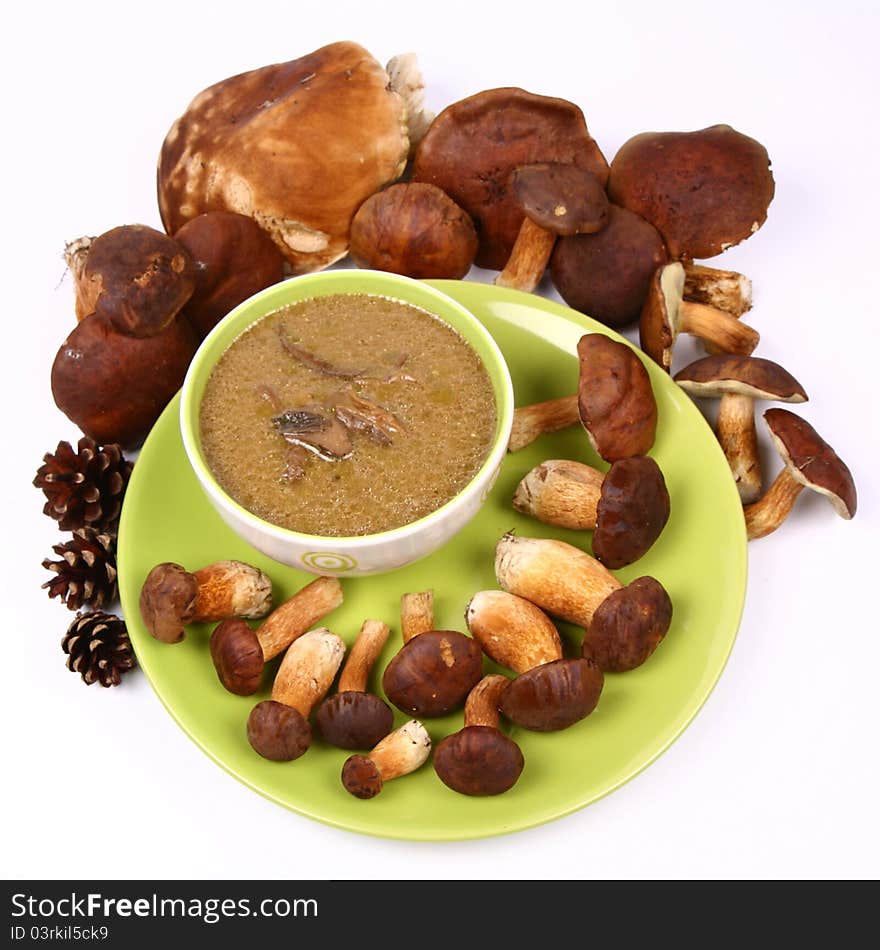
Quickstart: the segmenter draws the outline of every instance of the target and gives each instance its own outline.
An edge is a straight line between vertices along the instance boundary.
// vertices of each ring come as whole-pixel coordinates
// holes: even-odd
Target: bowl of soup
[[[294,277],[258,293],[231,311],[206,337],[191,364],[181,392],[180,421],[184,450],[204,492],[225,523],[256,549],[282,563],[315,573],[351,576],[394,570],[429,554],[455,536],[477,513],[496,479],[505,454],[513,416],[513,387],[503,355],[483,325],[462,305],[426,283],[393,274],[363,270],[339,270]]]

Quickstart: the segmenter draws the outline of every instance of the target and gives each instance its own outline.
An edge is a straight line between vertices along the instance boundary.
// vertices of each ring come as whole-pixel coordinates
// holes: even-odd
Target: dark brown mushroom
[[[661,235],[653,226],[639,216],[612,204],[609,210],[607,225],[597,233],[563,237],[556,242],[550,264],[553,284],[568,305],[611,327],[626,326],[639,318],[654,270],[668,259]]]
[[[294,409],[289,409],[272,418],[272,423],[287,442],[301,447],[327,461],[338,461],[352,456],[353,447],[347,427],[330,411],[315,403]]]
[[[534,291],[544,274],[557,236],[595,233],[605,227],[609,214],[609,205],[603,185],[592,173],[575,165],[555,162],[526,165],[515,169],[510,177],[514,199],[525,215],[509,259],[495,281],[497,285],[529,292]]]
[[[474,796],[500,795],[514,786],[523,770],[524,760],[519,746],[500,731],[499,703],[510,682],[505,676],[494,674],[482,678],[469,694],[465,707],[463,729],[445,738],[434,748],[434,768],[439,778],[450,788],[462,794]]]
[[[685,260],[711,258],[753,234],[765,222],[768,207],[774,195],[774,182],[767,151],[760,143],[726,125],[716,125],[699,131],[638,134],[623,144],[612,162],[608,182],[608,192],[612,201],[633,211],[652,223],[662,235],[672,259]]]
[[[431,739],[423,725],[417,720],[410,720],[381,740],[368,755],[355,754],[347,759],[343,766],[341,777],[343,785],[350,794],[361,799],[370,799],[379,794],[386,782],[417,770],[428,758],[431,748]]]
[[[377,444],[391,445],[395,437],[401,433],[405,427],[401,420],[393,413],[381,406],[351,391],[347,391],[333,396],[331,400],[333,412],[338,420],[349,430],[362,433]]]
[[[838,515],[848,520],[855,515],[857,508],[857,493],[852,474],[847,466],[808,422],[790,411],[774,408],[764,412],[764,419],[785,466],[762,498],[744,509],[748,538],[752,540],[765,536],[778,528],[788,515],[801,491],[806,487],[827,497]]]
[[[593,711],[598,703],[604,683],[602,671],[591,658],[560,659],[525,672],[512,681],[501,701],[501,712],[507,719],[527,729],[542,732],[562,730],[585,718]]]
[[[436,117],[417,149],[413,168],[413,180],[434,184],[444,191],[474,219],[481,240],[475,263],[479,266],[501,271],[509,258],[525,215],[513,198],[510,177],[513,170],[522,165],[543,162],[569,163],[593,173],[603,187],[607,179],[607,163],[589,132],[581,108],[566,100],[536,95],[517,88],[500,88],[483,91],[451,105]]]
[[[321,735],[329,743],[343,749],[371,749],[393,728],[393,714],[389,706],[377,696],[367,691],[368,677],[390,633],[389,627],[380,621],[365,620],[340,676],[337,692],[323,700],[316,710],[315,721]]]

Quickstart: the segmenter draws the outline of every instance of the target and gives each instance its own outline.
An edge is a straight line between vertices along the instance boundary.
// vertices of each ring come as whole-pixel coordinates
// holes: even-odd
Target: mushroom
[[[352,42],[336,42],[291,62],[266,66],[220,81],[201,92],[167,133],[158,163],[158,198],[163,225],[170,234],[201,213],[224,210],[249,215],[270,235],[296,274],[324,268],[347,254],[350,221],[364,200],[403,174],[409,150],[405,99],[390,86],[388,73],[365,49]],[[407,86],[415,89],[411,68]]]
[[[321,735],[329,743],[343,749],[370,749],[392,730],[393,714],[389,706],[377,696],[367,691],[368,677],[390,633],[390,627],[379,621],[366,619],[351,650],[341,673],[336,693],[322,701],[316,712],[315,721]]]
[[[855,515],[857,507],[857,492],[850,470],[834,451],[805,420],[788,410],[775,408],[765,411],[764,418],[774,443],[781,456],[784,467],[761,499],[744,509],[748,538],[752,540],[763,537],[772,532],[785,520],[801,491],[806,487],[827,497],[838,514],[847,521]]]
[[[546,269],[557,236],[594,233],[601,230],[608,222],[609,206],[603,185],[594,175],[576,165],[553,162],[527,165],[515,168],[510,178],[513,198],[525,215],[509,259],[495,281],[497,285],[530,292],[537,287]]]
[[[276,674],[270,699],[257,704],[250,713],[247,724],[247,737],[253,749],[263,757],[275,761],[290,761],[300,757],[309,749],[312,736],[308,718],[312,710],[328,691],[344,656],[346,646],[340,638],[325,628],[319,628],[303,635],[293,642],[287,650]]]
[[[633,456],[613,463],[607,474],[580,462],[569,460],[548,460],[535,467],[520,481],[513,498],[513,508],[546,523],[575,530],[595,529],[592,543],[593,555],[609,569],[621,568],[639,559],[656,541],[668,520],[670,504],[663,474],[656,462],[648,456]]]
[[[607,224],[599,233],[563,237],[557,241],[551,260],[551,276],[554,285],[567,305],[611,327],[620,327],[637,321],[647,294],[651,278],[657,267],[666,262],[667,255],[662,237],[654,227],[636,214],[611,204]]]
[[[620,672],[641,664],[652,654],[667,632],[671,622],[672,604],[661,583],[650,577],[638,578],[625,587],[598,561],[577,548],[562,541],[519,537],[507,533],[496,546],[495,565],[496,577],[504,590],[529,600],[551,615],[583,627],[586,631],[584,653],[606,670]]]
[[[559,431],[580,423],[580,417],[577,393],[521,407],[517,407],[514,411],[511,432],[508,443],[508,451],[513,452],[518,451],[530,444],[541,435]]]
[[[477,250],[478,240],[472,219],[445,192],[433,185],[420,182],[396,183],[367,199],[355,214],[351,228],[351,256],[359,267],[372,268],[422,279],[461,279],[469,272]]]
[[[128,225],[115,228],[95,238],[82,238],[69,244],[65,251],[65,258],[74,276],[76,313],[79,321],[95,312],[117,332],[134,337],[152,336],[166,329],[192,296],[196,281],[195,268],[185,248],[166,234],[144,225]]]
[[[431,739],[424,726],[417,720],[410,720],[381,740],[368,755],[356,754],[348,758],[344,764],[341,777],[344,788],[355,797],[362,799],[371,799],[380,793],[385,782],[401,777],[417,770],[428,758],[431,748]]]
[[[423,717],[441,716],[463,705],[467,695],[482,675],[482,654],[478,643],[458,631],[434,630],[432,594],[425,591],[420,599],[405,594],[401,601],[402,613],[401,624],[404,644],[385,669],[382,682],[383,691],[392,703],[405,712]]]
[[[188,253],[194,264],[195,289],[183,312],[202,339],[222,318],[240,303],[255,293],[281,280],[284,275],[284,257],[273,241],[252,218],[240,214],[222,211],[214,211],[198,215],[185,223],[174,235],[175,239]]]
[[[510,682],[505,676],[494,674],[481,678],[469,695],[465,705],[463,729],[445,738],[434,748],[434,768],[439,778],[451,789],[462,794],[474,796],[496,795],[508,791],[517,781],[524,767],[523,755],[518,745],[500,731],[499,703]]]
[[[678,333],[689,333],[715,345],[722,352],[748,356],[759,343],[759,333],[725,311],[702,304],[684,300],[685,269],[680,263],[674,262],[658,269],[653,276],[649,292],[641,314],[639,331],[641,347],[656,363],[668,372],[671,366],[673,346]]]
[[[624,143],[612,161],[608,181],[608,194],[612,201],[640,215],[656,227],[662,235],[671,258],[675,260],[706,259],[719,254],[757,231],[766,219],[768,207],[774,195],[774,182],[767,151],[760,143],[726,125],[716,125],[699,131],[638,134]]]
[[[261,618],[270,612],[272,604],[272,584],[267,575],[257,568],[240,561],[224,560],[212,564],[191,573],[181,566],[171,562],[159,563],[149,572],[140,591],[139,606],[143,621],[149,633],[162,642],[175,643],[184,639],[184,625],[222,620],[233,617]]]
[[[412,180],[434,184],[443,190],[474,219],[480,239],[476,262],[479,267],[501,270],[509,258],[524,218],[512,195],[510,176],[516,167],[537,162],[560,162],[573,164],[594,174],[603,187],[607,179],[607,162],[588,131],[583,114],[578,106],[566,100],[536,95],[517,88],[500,88],[483,91],[449,106],[435,118],[416,151]]]
[[[339,579],[332,577],[319,577],[303,587],[273,611],[255,631],[241,619],[226,619],[216,627],[210,639],[210,654],[220,681],[227,690],[237,695],[251,695],[259,689],[266,663],[287,649],[289,645],[343,602],[343,592]]]
[[[339,461],[351,456],[353,449],[348,429],[333,413],[319,405],[312,404],[295,409],[289,409],[272,418],[272,423],[287,442],[301,447],[327,461]]]
[[[729,464],[742,502],[746,505],[759,499],[762,488],[762,478],[754,412],[754,399],[799,403],[806,401],[808,397],[799,382],[777,363],[760,358],[729,355],[714,355],[697,360],[677,373],[674,379],[689,395],[701,397],[720,397],[716,422],[716,433]]]
[[[372,441],[384,445],[391,445],[395,438],[405,427],[401,420],[394,414],[380,405],[350,391],[346,391],[331,398],[333,412],[338,420],[350,431],[363,433]]]
[[[491,658],[519,674],[500,697],[500,711],[512,722],[534,731],[555,731],[566,728],[590,714],[596,706],[603,687],[603,673],[590,658],[564,659],[558,633],[549,618],[532,602],[507,591],[481,591],[472,598],[466,610],[468,626]]]
[[[739,317],[752,308],[752,284],[749,278],[739,272],[709,267],[684,261],[685,279],[683,294],[685,300],[708,305],[727,312],[735,317]]]

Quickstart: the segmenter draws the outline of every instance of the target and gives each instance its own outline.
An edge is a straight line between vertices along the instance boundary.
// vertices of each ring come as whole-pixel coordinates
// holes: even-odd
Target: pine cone
[[[117,598],[117,574],[115,552],[115,536],[111,534],[98,534],[93,528],[85,527],[75,531],[70,541],[53,546],[53,551],[62,557],[61,561],[43,560],[42,566],[57,575],[42,585],[42,589],[47,589],[50,598],[59,597],[70,610],[78,610],[85,605],[98,609]]]
[[[125,459],[118,443],[99,446],[90,438],[84,437],[79,440],[76,453],[68,441],[60,441],[54,454],[48,453],[44,456],[44,463],[37,471],[33,484],[44,492],[47,499],[43,512],[57,521],[61,530],[74,530],[86,526],[100,530],[115,530],[133,464]]]
[[[119,685],[122,675],[136,666],[136,661],[124,621],[116,616],[102,612],[78,613],[62,640],[62,648],[68,656],[67,669],[79,673],[87,685],[97,682],[104,687]]]

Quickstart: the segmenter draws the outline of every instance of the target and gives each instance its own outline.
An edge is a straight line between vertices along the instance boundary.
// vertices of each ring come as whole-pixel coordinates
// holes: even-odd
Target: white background
[[[2,183],[3,343],[2,585],[5,616],[0,628],[4,749],[0,872],[6,877],[142,878],[547,877],[876,877],[878,873],[878,699],[880,632],[877,616],[877,482],[878,166],[879,18],[876,3],[537,4],[493,3],[248,3],[15,4],[4,14]],[[228,74],[301,55],[337,38],[358,40],[383,61],[398,51],[418,51],[434,109],[484,88],[511,84],[577,101],[608,160],[629,136],[644,130],[685,130],[724,121],[767,144],[778,188],[765,228],[717,262],[744,271],[754,279],[756,306],[748,318],[763,334],[759,353],[786,364],[812,395],[803,413],[851,465],[861,493],[858,516],[845,523],[818,496],[802,497],[784,530],[750,545],[750,581],[741,631],[724,676],[694,723],[661,759],[615,794],[566,819],[511,836],[456,844],[416,844],[361,837],[312,822],[265,801],[219,769],[178,730],[139,672],[114,691],[85,686],[65,669],[58,642],[73,616],[39,589],[47,575],[39,564],[60,537],[30,482],[44,453],[78,432],[52,405],[48,373],[55,351],[73,324],[72,291],[60,254],[67,240],[133,221],[159,226],[154,191],[155,160],[167,128],[198,90]],[[677,367],[697,353],[683,345]]]

